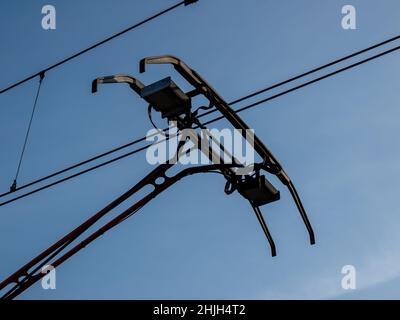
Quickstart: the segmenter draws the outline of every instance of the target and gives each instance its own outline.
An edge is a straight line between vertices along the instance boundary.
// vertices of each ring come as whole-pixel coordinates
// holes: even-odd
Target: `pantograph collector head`
[[[195,71],[177,57],[169,55],[146,57],[139,62],[139,73],[145,73],[147,64],[171,64],[174,68],[189,84],[193,86],[193,91],[184,92],[168,77],[146,86],[134,77],[127,75],[119,75],[103,77],[95,79],[92,84],[92,92],[96,92],[98,83],[126,83],[155,110],[161,113],[162,118],[181,122],[181,129],[189,124],[182,125],[183,119],[191,118],[192,124],[199,126],[200,123],[196,112],[191,111],[191,98],[201,95],[209,101],[210,106],[214,106],[232,125],[235,129],[239,129],[245,139],[250,139],[244,134],[249,127],[225,101],[212,86]],[[280,199],[280,192],[259,172],[263,170],[277,177],[288,189],[306,226],[311,244],[315,244],[315,238],[313,230],[299,196],[291,180],[278,161],[272,153],[255,134],[252,141],[249,141],[263,161],[254,164],[254,174],[241,176],[224,173],[226,180],[225,193],[230,194],[237,191],[248,200],[254,209],[271,246],[272,255],[276,254],[275,246],[258,207]]]

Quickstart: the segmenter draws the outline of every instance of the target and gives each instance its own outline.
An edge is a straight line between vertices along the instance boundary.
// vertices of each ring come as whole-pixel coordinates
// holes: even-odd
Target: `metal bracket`
[[[97,78],[96,79],[92,81],[92,93],[96,93],[98,89],[98,84],[109,83],[127,83],[133,91],[140,95],[142,90],[145,86],[140,81],[133,77],[129,75],[114,75],[110,76],[106,76]]]

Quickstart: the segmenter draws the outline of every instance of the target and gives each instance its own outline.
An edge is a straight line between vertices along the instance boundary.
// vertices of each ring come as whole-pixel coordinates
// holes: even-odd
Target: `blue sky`
[[[281,191],[281,200],[261,208],[277,246],[278,256],[271,259],[268,244],[248,203],[237,194],[226,196],[223,192],[224,180],[216,175],[195,176],[182,181],[150,203],[136,215],[106,234],[57,269],[57,290],[43,290],[38,283],[22,295],[21,299],[308,299],[400,298],[399,208],[398,200],[400,165],[399,126],[400,58],[397,52],[245,112],[240,115],[274,152],[296,184],[316,233],[317,244],[311,247],[304,227],[288,192],[276,179],[270,178]],[[329,1],[201,0],[195,5],[181,8],[48,73],[44,81],[19,180],[22,184],[144,135],[150,127],[146,114],[146,104],[124,86],[106,86],[96,96],[90,93],[90,82],[98,76],[128,72],[148,84],[170,75],[185,89],[185,84],[169,66],[150,67],[148,73],[138,76],[138,61],[147,55],[173,54],[180,57],[200,73],[229,101],[398,34],[400,5],[397,0]],[[60,60],[170,5],[176,1],[60,1],[2,1],[0,5],[0,88]],[[152,168],[142,153],[1,208],[0,239],[0,278],[4,278],[129,188]],[[14,176],[38,81],[33,80],[0,96],[0,190],[7,191]],[[57,12],[57,30],[45,32],[41,27],[41,7],[46,4],[55,5]],[[341,288],[341,267],[350,264],[357,269],[357,290],[350,293]],[[357,30],[342,30],[341,9],[344,4],[353,4],[357,11]],[[132,200],[112,213],[121,212]],[[219,122],[216,127],[227,127],[226,122]]]

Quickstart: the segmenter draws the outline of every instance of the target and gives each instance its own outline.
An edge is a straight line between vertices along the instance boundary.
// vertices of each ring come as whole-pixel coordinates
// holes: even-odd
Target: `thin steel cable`
[[[1,90],[0,89],[0,94],[4,93],[38,76],[42,73],[48,72],[49,71],[73,59],[106,43],[132,30],[137,28],[142,25],[154,19],[171,11],[184,4],[187,5],[185,0],[178,3],[148,18],[109,37],[71,56],[40,71]]]
[[[39,82],[32,110],[31,115],[25,137],[18,165],[15,177],[13,186],[17,187],[16,186],[16,185],[18,178],[20,172],[21,166],[26,148],[31,128],[34,117],[41,88],[43,79],[44,79],[44,73],[41,73],[39,77]]]

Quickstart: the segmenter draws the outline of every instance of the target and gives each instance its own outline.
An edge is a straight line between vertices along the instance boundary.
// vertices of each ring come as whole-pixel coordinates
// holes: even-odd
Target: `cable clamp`
[[[10,192],[15,192],[17,188],[17,181],[15,180],[14,179],[13,183],[10,188]]]
[[[185,0],[184,3],[185,6],[187,6],[196,2],[198,2],[198,0]]]

